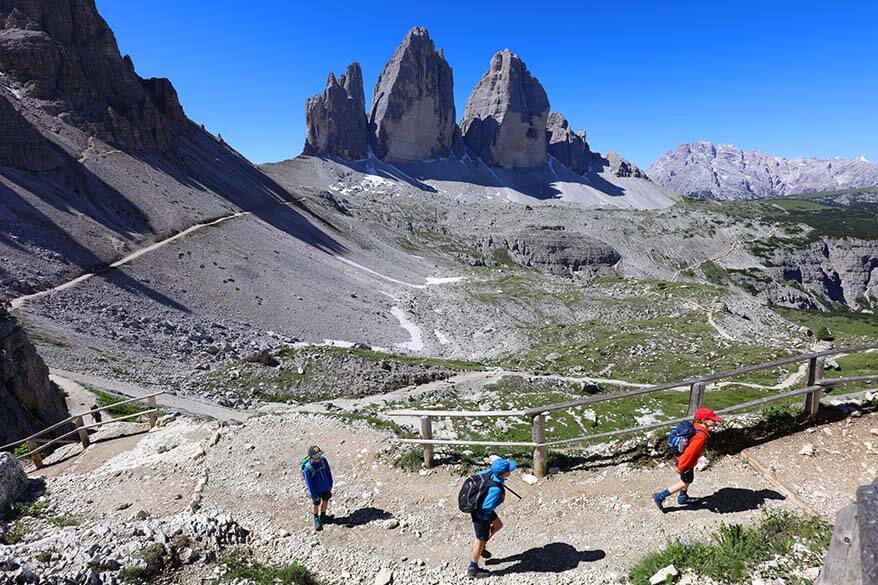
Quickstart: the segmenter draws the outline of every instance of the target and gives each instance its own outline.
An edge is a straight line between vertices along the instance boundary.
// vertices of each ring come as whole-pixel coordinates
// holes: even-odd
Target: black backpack
[[[461,512],[468,513],[476,512],[484,501],[490,487],[499,487],[503,491],[504,485],[492,479],[492,473],[481,472],[467,478],[464,482],[459,492],[458,499],[458,505]]]

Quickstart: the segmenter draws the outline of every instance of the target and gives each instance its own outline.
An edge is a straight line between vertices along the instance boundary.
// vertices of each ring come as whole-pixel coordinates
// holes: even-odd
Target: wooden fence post
[[[31,458],[36,468],[39,469],[43,467],[43,462],[42,455],[38,452],[36,452],[37,446],[35,439],[29,439],[26,443],[28,447],[31,452]]]
[[[423,439],[430,440],[433,438],[432,433],[432,417],[428,416],[420,416],[421,435]],[[427,469],[433,468],[434,464],[434,446],[431,444],[422,444],[423,449],[424,465]]]
[[[691,385],[690,390],[688,412],[688,416],[694,416],[697,409],[703,406],[706,384],[703,382],[697,382]]]
[[[533,441],[536,445],[533,452],[533,468],[535,476],[539,478],[545,478],[548,472],[548,447],[545,446],[546,436],[545,426],[546,420],[546,414],[542,413],[533,417],[532,422],[532,435]]]
[[[824,377],[825,361],[824,357],[812,358],[809,361],[807,386],[813,386],[821,381]],[[815,420],[818,414],[822,390],[816,390],[805,395],[805,412],[810,420]]]
[[[147,398],[147,405],[148,409],[153,410],[157,408],[157,402],[155,396],[151,396]],[[157,419],[157,413],[152,411],[149,415],[149,422],[150,428],[156,427]]]
[[[87,431],[84,427],[84,422],[82,416],[77,416],[74,420],[75,426],[77,427],[78,433],[83,450],[90,446],[90,442],[89,436]]]

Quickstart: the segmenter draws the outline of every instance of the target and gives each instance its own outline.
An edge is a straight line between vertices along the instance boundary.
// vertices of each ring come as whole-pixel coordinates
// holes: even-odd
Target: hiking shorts
[[[322,501],[327,502],[331,499],[332,495],[331,491],[327,491],[319,494],[317,498],[312,498],[312,501],[315,506],[319,505]]]
[[[474,513],[471,514],[476,539],[486,543],[490,537],[490,531],[492,523],[499,517],[493,511],[488,519],[483,519]]]
[[[684,471],[680,473],[680,477],[681,481],[687,484],[691,484],[694,480],[694,467]]]

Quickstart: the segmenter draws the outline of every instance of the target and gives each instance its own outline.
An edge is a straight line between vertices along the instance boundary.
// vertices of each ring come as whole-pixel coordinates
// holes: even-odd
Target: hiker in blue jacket
[[[307,457],[302,461],[302,473],[313,504],[313,520],[315,531],[321,531],[329,518],[327,512],[329,501],[332,496],[333,478],[329,463],[320,448],[316,446],[311,446],[308,451]]]
[[[478,566],[480,558],[491,558],[491,554],[486,548],[486,543],[504,527],[495,510],[503,503],[505,496],[504,482],[516,468],[516,463],[511,460],[496,458],[487,470],[480,472],[480,474],[490,474],[491,484],[478,510],[471,514],[476,538],[472,550],[471,560],[467,572],[469,578],[482,578],[490,575],[489,571]]]

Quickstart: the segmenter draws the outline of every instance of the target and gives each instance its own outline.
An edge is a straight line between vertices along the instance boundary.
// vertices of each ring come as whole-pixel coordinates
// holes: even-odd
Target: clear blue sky
[[[878,2],[743,1],[705,2],[370,2],[265,0],[248,3],[224,0],[97,0],[98,8],[114,30],[122,52],[130,54],[140,75],[170,77],[188,115],[225,139],[256,163],[280,160],[300,154],[304,138],[304,99],[323,90],[328,71],[341,72],[353,60],[362,63],[368,102],[378,73],[410,27],[425,25],[453,68],[458,119],[468,95],[495,51],[508,47],[520,55],[546,88],[553,110],[563,112],[576,128],[585,127],[593,150],[616,150],[644,168],[678,143],[704,139],[785,156],[807,155],[878,158]]]

